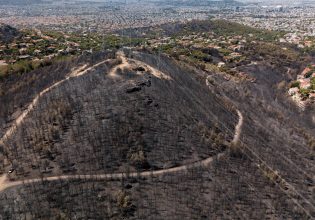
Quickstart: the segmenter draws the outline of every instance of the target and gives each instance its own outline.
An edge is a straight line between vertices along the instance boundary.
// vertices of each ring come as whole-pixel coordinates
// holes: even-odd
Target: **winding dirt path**
[[[238,115],[239,119],[238,123],[235,128],[235,132],[234,137],[232,141],[233,144],[237,144],[239,142],[242,130],[243,122],[244,124],[244,119],[242,114],[238,109],[236,110]]]
[[[202,167],[206,167],[210,165],[215,159],[219,159],[227,153],[223,152],[215,156],[210,157],[204,160],[195,162],[193,163],[176,167],[167,169],[152,171],[139,172],[123,173],[100,174],[90,175],[67,175],[48,177],[42,179],[38,178],[22,181],[17,181],[11,182],[8,180],[6,175],[0,177],[0,193],[6,189],[20,185],[36,183],[44,181],[70,180],[78,180],[82,179],[93,180],[120,180],[124,178],[131,177],[144,177],[159,176],[167,174],[171,174],[180,172],[184,172],[192,168]],[[234,138],[232,142],[237,143],[239,139],[241,133],[243,121],[242,113],[238,112],[240,117],[238,123],[235,128],[235,134]]]
[[[111,69],[111,70],[108,74],[110,77],[115,78],[120,77],[117,74],[118,69],[123,69],[128,67],[129,65],[127,58],[126,59],[125,55],[122,51],[118,51],[120,52],[117,52],[117,58],[122,60],[121,61],[122,63],[118,65]]]
[[[166,174],[171,174],[186,171],[192,168],[202,167],[206,167],[210,164],[216,159],[218,159],[225,155],[225,153],[221,153],[213,157],[208,158],[202,161],[191,163],[193,164],[184,165],[172,168],[154,171],[137,172],[125,173],[114,173],[106,174],[84,175],[67,175],[48,177],[42,179],[38,178],[22,181],[18,181],[10,182],[5,175],[0,178],[0,193],[5,190],[9,188],[27,184],[40,183],[38,182],[47,181],[68,180],[120,180],[124,178],[133,177],[135,178],[140,177],[153,177],[160,176]]]
[[[113,78],[118,78],[119,76],[117,73],[118,69],[122,69],[122,70],[126,68],[130,68],[133,66],[130,63],[131,60],[135,65],[142,66],[143,66],[150,70],[150,74],[151,74],[158,78],[162,79],[171,80],[172,78],[166,74],[151,66],[141,61],[129,58],[126,58],[124,52],[120,51],[118,52],[117,53],[117,58],[121,59],[122,63],[113,68],[112,69],[109,73],[108,76],[112,77]]]
[[[122,173],[101,174],[89,175],[66,175],[32,179],[21,181],[14,181],[10,182],[7,177],[7,175],[0,176],[0,192],[12,187],[19,186],[25,184],[30,184],[45,181],[70,180],[78,180],[82,179],[95,180],[119,180],[128,177],[143,177],[158,176],[180,172],[184,172],[192,168],[202,167],[206,167],[212,163],[215,159],[219,159],[226,154],[226,151],[215,156],[210,157],[204,160],[199,161],[189,164],[171,168],[153,171]],[[89,68],[85,69],[87,67],[81,67],[82,69],[77,70],[73,72],[65,79],[58,82],[44,90],[38,95],[37,95],[33,101],[29,106],[17,119],[12,127],[7,131],[5,135],[1,140],[3,143],[3,140],[13,134],[16,129],[22,122],[27,115],[34,107],[38,103],[39,98],[65,81],[73,77],[77,77],[86,73],[96,67],[106,62],[107,61],[103,61]],[[117,77],[117,71],[120,67],[122,69],[130,66],[129,62],[123,53],[120,52],[116,55],[122,60],[121,64],[115,67],[109,72],[109,76]],[[240,138],[243,122],[244,121],[241,113],[238,109],[237,112],[239,119],[238,123],[235,127],[235,133],[233,138],[232,143],[238,143]],[[166,79],[170,79],[170,77],[151,66],[137,60],[129,59],[138,65],[143,65],[151,70],[151,74],[157,77]]]
[[[128,59],[133,62],[137,65],[142,66],[144,66],[150,70],[150,74],[151,74],[156,77],[160,79],[168,80],[172,80],[172,78],[168,75],[153,67],[141,61],[133,59]]]
[[[85,65],[77,69],[72,72],[64,79],[55,83],[49,87],[40,92],[33,100],[29,105],[26,110],[25,109],[13,123],[12,126],[8,129],[0,140],[0,145],[4,145],[4,141],[11,136],[12,136],[17,129],[21,124],[26,117],[34,108],[37,104],[40,98],[47,93],[53,89],[59,86],[59,85],[72,78],[78,77],[85,74],[91,70],[105,63],[107,60],[100,62],[88,68],[87,69],[87,65]]]

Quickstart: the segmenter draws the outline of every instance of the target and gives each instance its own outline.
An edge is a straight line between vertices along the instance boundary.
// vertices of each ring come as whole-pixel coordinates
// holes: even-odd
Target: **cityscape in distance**
[[[75,0],[0,0],[0,220],[67,219],[90,220],[194,220],[232,219],[243,220],[292,219],[315,220],[315,0]]]

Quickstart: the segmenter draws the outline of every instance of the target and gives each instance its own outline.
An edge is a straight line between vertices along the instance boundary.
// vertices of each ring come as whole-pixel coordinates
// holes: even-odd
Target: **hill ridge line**
[[[100,174],[73,175],[65,175],[55,176],[43,178],[36,178],[27,180],[17,181],[12,182],[8,181],[7,175],[0,176],[0,193],[6,189],[17,186],[25,184],[29,184],[36,183],[43,181],[51,181],[76,179],[78,180],[82,179],[99,180],[108,180],[121,179],[129,177],[143,177],[158,176],[166,174],[176,173],[181,171],[185,171],[192,168],[205,166],[205,167],[212,163],[213,161],[222,157],[226,154],[226,151],[213,156],[209,157],[203,160],[180,166],[171,168],[152,171],[136,172],[127,173],[127,172],[118,173]],[[54,84],[41,92],[33,101],[26,111],[26,114],[23,115],[14,128],[15,129],[11,128],[7,133],[11,135],[21,123],[26,116],[34,107],[40,97],[60,84],[67,80],[71,78],[80,76],[86,73],[90,70],[106,62],[107,61],[103,61],[81,72],[77,70],[77,74],[71,75],[64,79]],[[244,119],[242,113],[238,110],[236,110],[239,118],[239,120],[235,127],[234,137],[231,143],[236,145],[239,141],[242,130],[243,123]],[[109,73],[110,76],[114,76],[119,67],[125,67],[129,65],[128,60],[122,52],[116,54],[122,59],[122,63],[113,68]],[[157,77],[165,78],[166,74],[163,73],[151,66],[147,64],[145,64],[154,73],[151,73]],[[131,60],[142,65],[143,65],[143,62],[132,59]],[[1,140],[4,140],[4,136]]]
[[[69,80],[69,79],[78,77],[85,74],[91,70],[105,63],[107,60],[100,62],[86,69],[87,65],[84,65],[70,73],[66,78],[59,81],[50,86],[42,91],[37,95],[35,97],[32,101],[28,106],[26,110],[23,111],[21,115],[18,116],[15,120],[13,124],[5,133],[0,140],[0,145],[4,145],[4,141],[12,135],[21,124],[26,117],[34,108],[38,102],[41,97],[53,89],[57,87],[61,84]]]

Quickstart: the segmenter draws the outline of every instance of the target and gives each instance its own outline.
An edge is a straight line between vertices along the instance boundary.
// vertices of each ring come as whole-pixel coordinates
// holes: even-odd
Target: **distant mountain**
[[[47,3],[47,1],[39,0],[0,0],[0,5],[24,5],[37,4]]]
[[[0,42],[6,42],[4,43],[10,42],[16,37],[19,35],[19,31],[16,29],[8,25],[2,24],[0,24]]]
[[[167,0],[163,0],[165,1],[158,1],[158,4],[163,5],[182,6],[225,6],[230,5],[228,6],[238,5],[242,5],[242,3],[234,0],[201,0],[197,1],[193,0],[171,0],[173,1]]]

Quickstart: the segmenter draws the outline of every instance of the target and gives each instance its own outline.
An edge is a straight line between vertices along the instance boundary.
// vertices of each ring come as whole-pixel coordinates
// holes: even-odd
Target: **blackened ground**
[[[21,75],[17,75],[13,74],[4,79],[0,81],[0,135],[2,136],[6,129],[14,119],[34,98],[38,93],[51,85],[56,82],[61,80],[65,78],[68,73],[73,69],[85,64],[92,65],[100,60],[107,59],[116,57],[114,52],[103,52],[101,53],[96,53],[91,56],[83,56],[79,58],[75,59],[71,61],[59,62],[53,65],[47,67],[41,68],[26,74]]]
[[[152,55],[138,53],[134,57],[159,70],[168,77],[160,78],[151,73],[148,69],[144,72],[142,67],[123,69],[109,75],[111,67],[104,64],[84,75],[68,80],[48,93],[41,97],[36,107],[29,114],[17,131],[6,143],[5,152],[9,159],[9,165],[6,169],[14,168],[16,172],[10,178],[19,179],[36,177],[40,175],[49,176],[68,174],[106,173],[162,169],[190,163],[204,159],[225,151],[234,134],[234,128],[238,121],[238,117],[235,110],[227,103],[216,99],[204,82],[200,83],[192,73],[165,57],[160,58]],[[157,67],[158,61],[164,64]]]
[[[30,219],[132,219],[165,219],[169,220],[190,219],[291,219],[307,219],[304,213],[295,207],[292,201],[278,188],[263,176],[251,160],[231,157],[228,156],[214,162],[211,167],[194,169],[179,173],[162,176],[155,178],[150,177],[145,179],[141,178],[125,179],[119,182],[111,181],[107,182],[101,181],[97,182],[77,181],[62,181],[43,183],[10,189],[0,195],[0,206],[3,219],[22,219],[26,216]]]
[[[160,70],[173,80],[160,79],[146,73],[139,74],[131,70],[118,72],[116,79],[105,76],[109,68],[102,66],[92,73],[72,80],[48,95],[25,123],[12,143],[11,149],[17,149],[18,162],[29,166],[27,161],[47,167],[47,162],[55,168],[48,175],[58,174],[66,172],[93,173],[133,169],[152,169],[189,162],[224,150],[224,144],[219,140],[229,141],[237,118],[227,98],[243,113],[244,123],[241,138],[242,145],[253,152],[292,186],[304,199],[314,206],[314,149],[312,143],[314,125],[311,120],[312,109],[301,112],[286,94],[286,86],[299,70],[294,68],[289,76],[285,67],[279,69],[264,62],[239,68],[257,79],[256,83],[227,81],[221,75],[213,74],[214,84],[205,88],[206,74],[200,71],[195,72],[166,57],[133,52],[130,56]],[[274,183],[272,175],[261,171],[257,166],[258,160],[247,149],[236,156],[228,154],[216,160],[206,168],[191,169],[158,177],[127,179],[120,181],[60,181],[27,185],[9,189],[0,194],[0,216],[4,219],[146,219],[311,219],[295,202],[302,203],[301,197],[292,200],[289,194]],[[43,141],[28,145],[19,139],[28,138],[34,133]],[[38,172],[36,166],[26,179]],[[53,137],[45,136],[51,128]],[[22,160],[33,151],[32,157]],[[51,123],[56,129],[48,127]]]
[[[292,75],[288,74],[286,68],[275,68],[267,63],[262,62],[255,65],[242,66],[240,70],[249,74],[257,79],[256,83],[249,83],[247,82],[236,85],[232,82],[222,82],[221,87],[224,88],[226,95],[230,97],[242,112],[245,118],[244,123],[244,127],[242,140],[245,145],[262,159],[274,170],[278,172],[283,179],[293,186],[297,193],[306,200],[314,207],[315,203],[314,190],[315,190],[314,177],[315,168],[314,164],[315,148],[315,126],[313,118],[314,116],[314,106],[309,106],[304,112],[300,109],[292,102],[287,94],[289,83],[292,79],[296,78],[296,74],[301,70],[297,69],[291,69]]]

